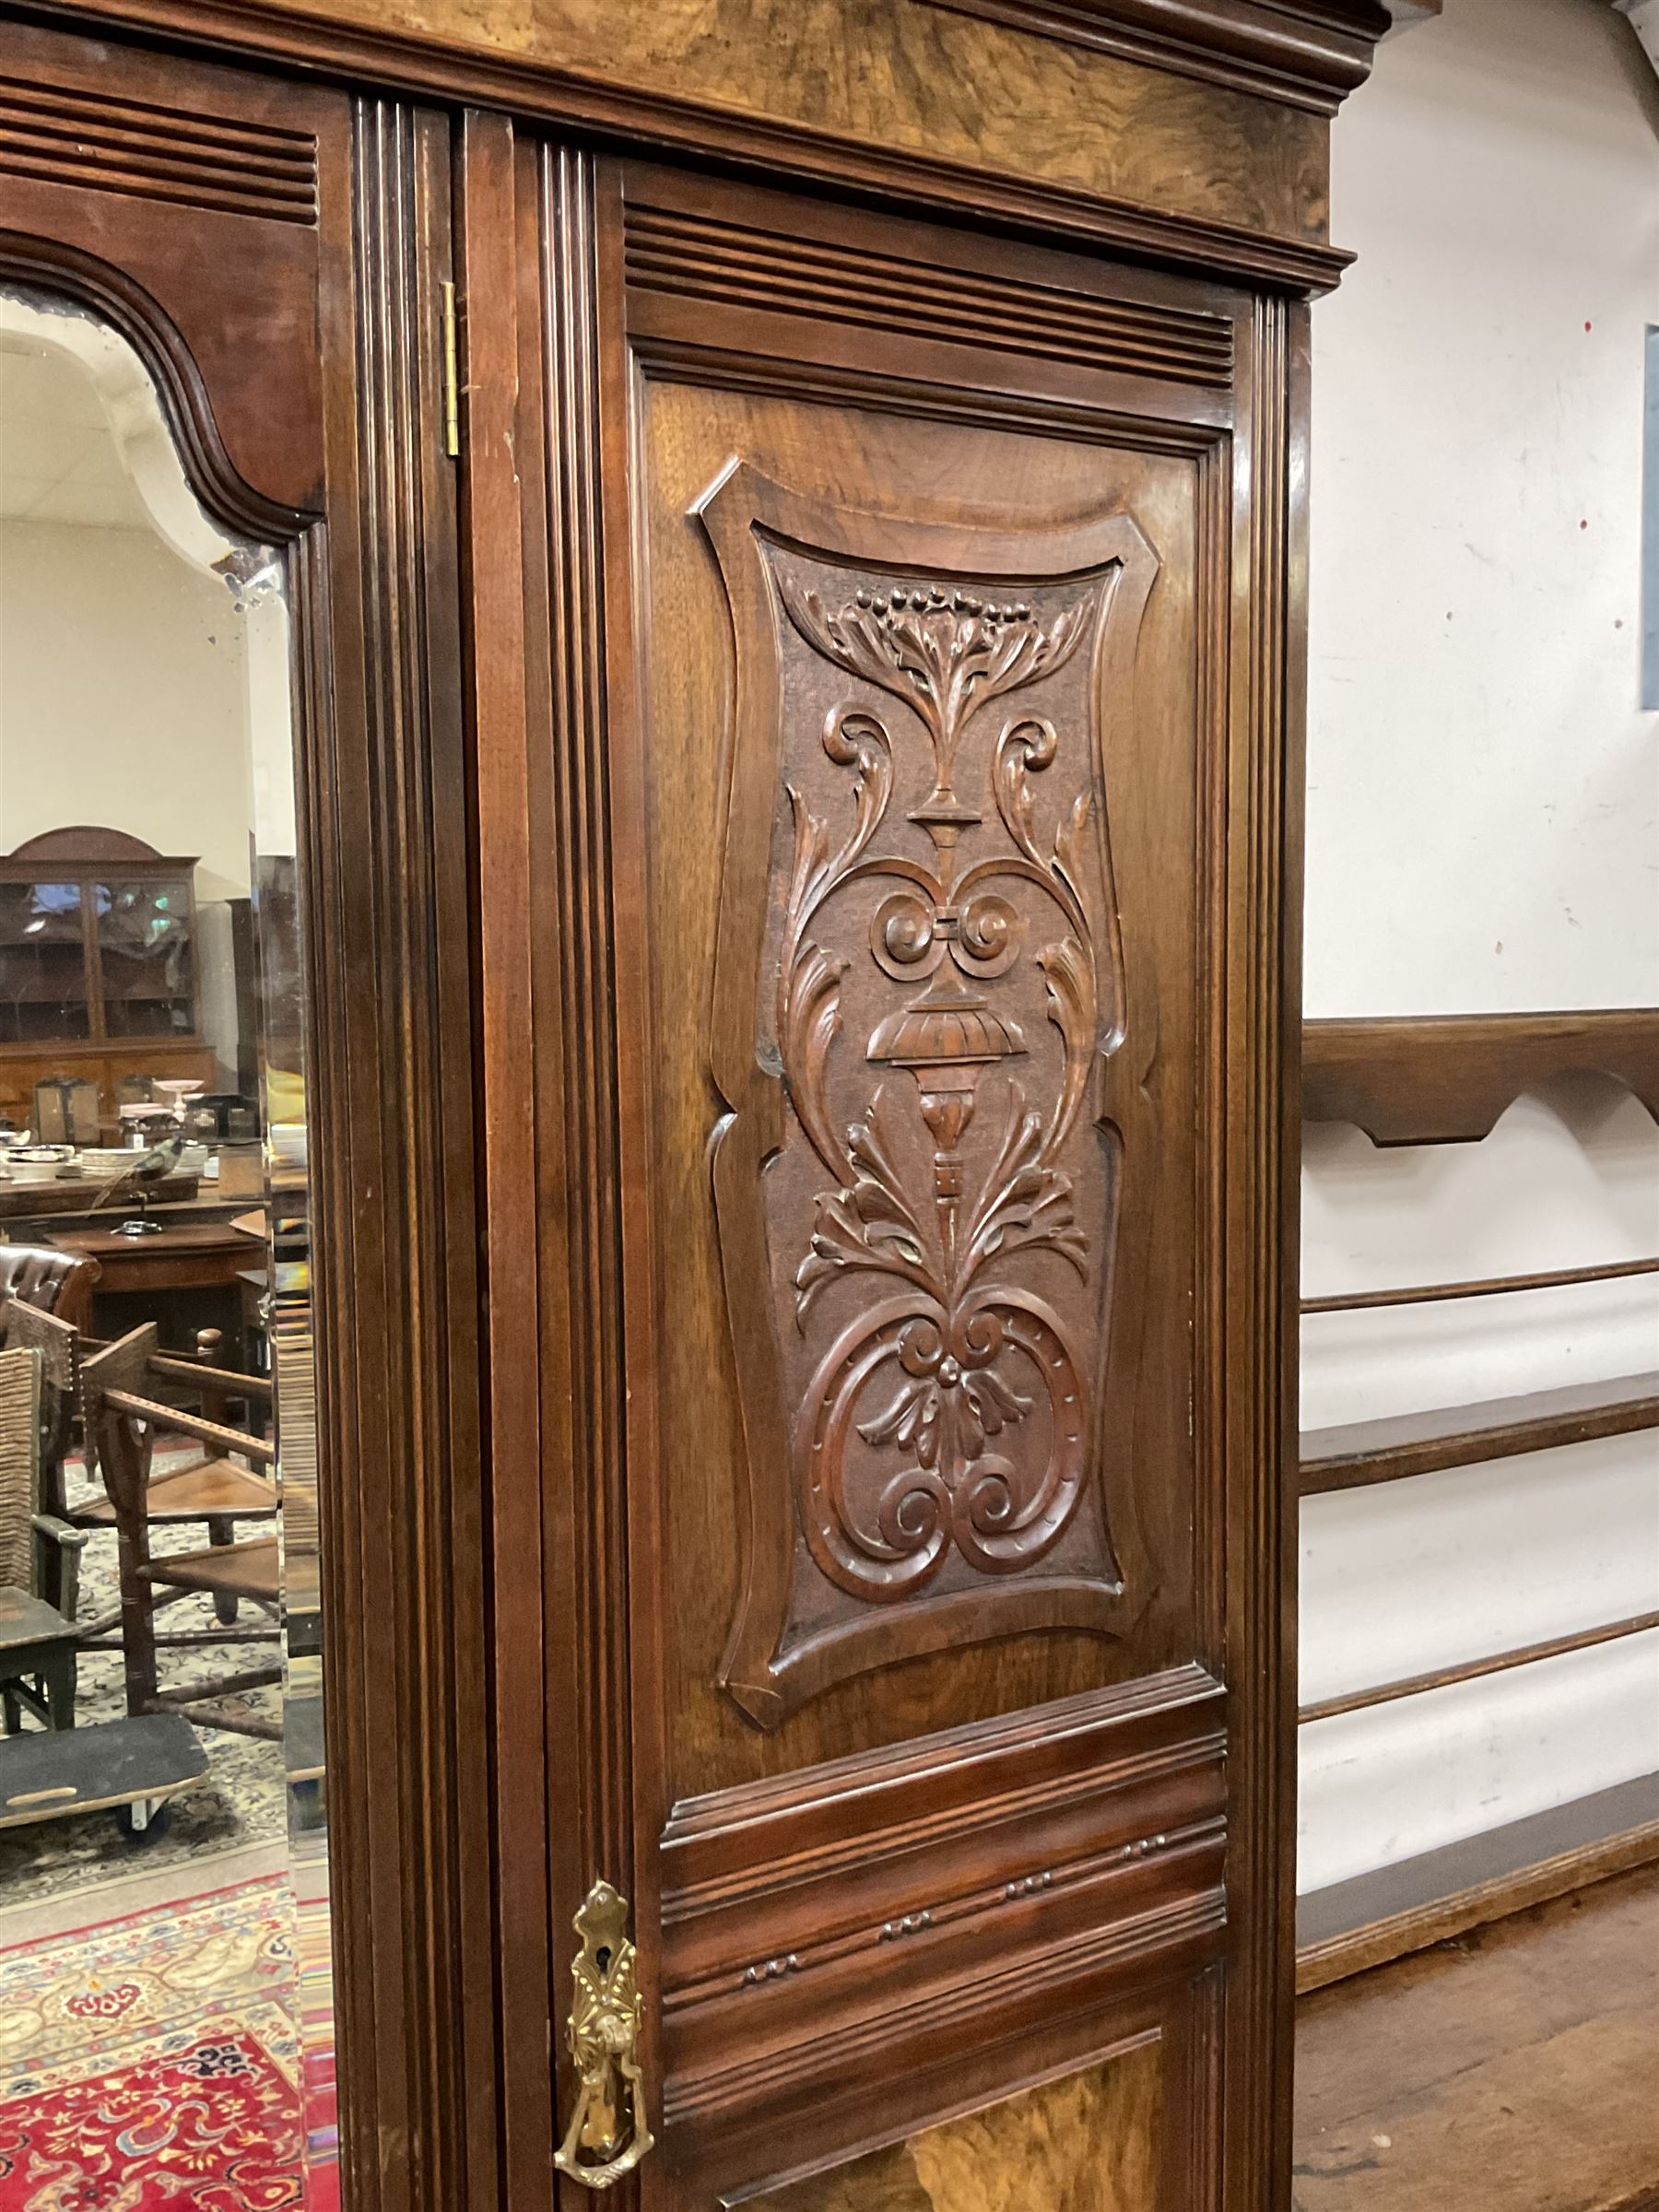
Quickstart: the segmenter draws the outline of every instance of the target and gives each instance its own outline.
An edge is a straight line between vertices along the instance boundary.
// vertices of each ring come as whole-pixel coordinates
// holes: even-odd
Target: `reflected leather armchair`
[[[90,1326],[92,1296],[100,1270],[97,1261],[52,1247],[0,1243],[0,1316],[14,1297],[41,1311],[50,1312],[85,1333]]]

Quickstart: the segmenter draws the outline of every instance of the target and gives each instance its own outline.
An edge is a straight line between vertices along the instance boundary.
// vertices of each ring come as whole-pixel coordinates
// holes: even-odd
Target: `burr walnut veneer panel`
[[[1388,17],[1378,0],[1089,0],[1015,14],[987,6],[976,16],[924,0],[49,0],[47,4],[441,97],[488,102],[553,122],[745,161],[781,173],[1092,236],[1129,251],[1320,288],[1335,281],[1347,257],[1327,245],[1328,112],[1359,77]],[[1067,40],[1043,35],[1056,18],[1100,22],[1105,35]]]
[[[925,2128],[899,2143],[750,2200],[752,2212],[995,2212],[1010,2203],[1041,2203],[1047,2212],[1156,2212],[1161,2199],[1157,2146],[1162,2141],[1159,2044],[1148,2040],[1095,2067],[1049,2081],[1001,2102]]]

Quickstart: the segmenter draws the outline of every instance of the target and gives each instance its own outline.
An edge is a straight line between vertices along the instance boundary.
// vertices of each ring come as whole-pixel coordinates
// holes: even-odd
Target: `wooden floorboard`
[[[1659,1869],[1649,1865],[1311,1994],[1298,2005],[1295,2212],[1650,2212],[1659,2195]]]

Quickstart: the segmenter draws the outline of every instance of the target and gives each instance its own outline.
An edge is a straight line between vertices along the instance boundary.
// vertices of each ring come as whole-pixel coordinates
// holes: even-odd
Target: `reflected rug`
[[[0,1951],[0,2212],[317,2212],[336,2200],[331,2181],[308,2192],[298,2028],[293,1896],[280,1875]]]

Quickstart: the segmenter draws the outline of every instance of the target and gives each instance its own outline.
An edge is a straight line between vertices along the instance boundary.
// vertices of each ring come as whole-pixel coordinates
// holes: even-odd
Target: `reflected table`
[[[251,1241],[229,1220],[173,1223],[145,1236],[124,1236],[117,1228],[67,1228],[48,1232],[52,1245],[96,1262],[100,1272],[94,1294],[94,1330],[100,1336],[115,1337],[144,1321],[155,1320],[165,1348],[183,1353],[194,1351],[196,1332],[204,1327],[218,1327],[228,1348],[242,1345],[242,1272],[248,1265]]]

